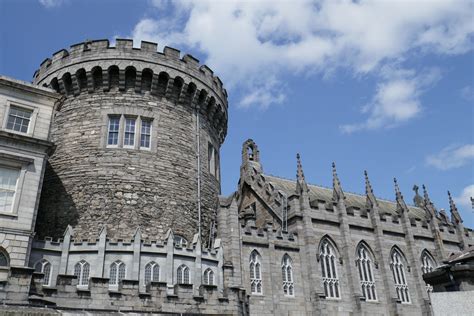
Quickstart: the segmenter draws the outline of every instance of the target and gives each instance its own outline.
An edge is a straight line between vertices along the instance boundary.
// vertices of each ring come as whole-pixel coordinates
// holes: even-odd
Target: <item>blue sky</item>
[[[88,39],[128,37],[159,42],[160,50],[166,44],[192,54],[208,65],[221,77],[229,92],[229,131],[221,152],[222,194],[229,194],[236,189],[239,173],[241,144],[250,137],[259,145],[264,172],[293,179],[296,171],[296,152],[301,153],[307,182],[331,186],[331,162],[335,160],[343,188],[347,191],[364,193],[363,171],[367,168],[376,194],[387,199],[394,199],[393,177],[397,177],[407,203],[413,200],[413,184],[425,184],[436,207],[449,209],[446,190],[451,190],[467,226],[474,228],[474,215],[468,198],[474,195],[474,124],[474,64],[473,43],[474,29],[473,2],[465,1],[305,1],[147,1],[1,0],[0,5],[0,74],[30,81],[34,71],[43,60],[57,50]]]

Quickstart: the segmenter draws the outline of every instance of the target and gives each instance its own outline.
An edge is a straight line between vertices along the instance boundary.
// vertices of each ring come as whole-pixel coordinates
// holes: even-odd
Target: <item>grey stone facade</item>
[[[56,106],[50,131],[42,136],[55,145],[47,166],[35,230],[38,238],[31,242],[22,262],[12,261],[0,270],[0,300],[4,305],[0,311],[24,313],[25,309],[40,314],[69,313],[165,313],[222,315],[430,315],[429,287],[423,280],[423,274],[441,263],[449,255],[473,245],[473,231],[464,227],[454,202],[449,198],[452,219],[433,205],[424,186],[422,198],[416,188],[415,205],[406,204],[395,180],[395,201],[377,199],[365,172],[365,196],[344,192],[334,164],[332,188],[309,185],[304,176],[301,158],[297,157],[296,180],[289,180],[265,174],[257,145],[250,139],[243,144],[240,180],[236,192],[228,197],[220,196],[219,150],[227,131],[227,95],[219,79],[205,66],[200,66],[195,58],[168,47],[158,54],[156,44],[142,42],[140,48],[133,48],[131,40],[118,40],[114,48],[106,41],[84,42],[58,52],[44,61],[34,77],[35,84],[52,88],[60,94],[41,88],[60,100]],[[141,134],[149,136],[150,146],[142,146]],[[149,135],[140,128],[144,121],[150,123]],[[134,121],[138,126],[130,133],[127,122]],[[10,143],[20,146],[21,142],[10,134]],[[1,250],[12,256],[12,249],[2,246]],[[131,134],[135,142],[129,145]],[[32,192],[38,202],[38,192]]]
[[[34,234],[35,219],[37,215],[38,199],[41,188],[45,165],[48,153],[52,146],[48,140],[51,118],[55,102],[60,99],[60,95],[47,88],[38,87],[29,83],[0,76],[0,162],[2,185],[2,207],[0,211],[0,249],[6,257],[9,265],[23,267],[28,265],[31,246]],[[30,114],[26,129],[22,131],[15,130],[9,124],[13,109],[23,109]],[[17,175],[11,189],[14,191],[10,207],[4,207],[5,185],[3,170],[9,170]],[[4,269],[0,266],[0,282],[5,281],[6,277]]]
[[[45,84],[56,89],[66,97],[54,120],[51,137],[57,148],[50,159],[40,206],[37,231],[40,236],[60,237],[68,224],[74,225],[76,237],[87,238],[96,236],[104,225],[109,235],[119,238],[129,238],[137,227],[141,227],[144,238],[162,238],[169,227],[190,241],[200,225],[204,236],[208,236],[217,205],[220,186],[218,175],[210,174],[207,157],[210,145],[218,152],[227,130],[227,98],[221,82],[207,66],[200,66],[192,56],[186,55],[180,60],[180,51],[166,47],[163,54],[156,52],[157,44],[142,42],[140,49],[132,48],[132,40],[117,40],[115,47],[111,47],[107,40],[82,43],[72,46],[69,51],[62,50],[45,61],[35,75],[34,82],[39,85]],[[137,118],[137,122],[146,119],[152,121],[150,149],[140,150],[138,138],[132,148],[125,146],[123,135],[125,117]],[[108,119],[111,115],[121,118],[118,146],[107,146]],[[202,211],[200,220],[196,211],[199,206]]]

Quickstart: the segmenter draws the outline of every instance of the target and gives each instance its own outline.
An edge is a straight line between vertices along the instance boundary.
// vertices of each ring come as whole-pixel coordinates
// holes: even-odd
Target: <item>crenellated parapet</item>
[[[115,86],[121,91],[131,90],[140,94],[147,93],[162,98],[166,98],[178,103],[183,103],[193,107],[198,106],[202,112],[207,114],[209,119],[218,129],[218,133],[223,143],[227,130],[228,107],[227,93],[219,77],[215,76],[212,70],[205,65],[199,64],[199,60],[188,54],[182,57],[179,50],[169,47],[164,47],[163,52],[157,52],[157,44],[143,41],[139,48],[134,48],[132,39],[116,39],[116,46],[111,46],[109,40],[98,40],[82,42],[71,46],[69,50],[64,49],[60,50],[42,62],[39,69],[35,72],[33,80],[35,84],[50,87],[67,97],[80,95],[82,93],[93,93],[98,90],[108,91]]]
[[[229,288],[224,282],[223,268],[224,264],[223,250],[220,239],[215,239],[212,245],[206,247],[202,246],[200,237],[196,234],[191,243],[183,244],[177,240],[172,230],[168,231],[164,239],[154,240],[142,240],[139,228],[134,235],[127,239],[108,238],[107,232],[105,228],[97,238],[75,239],[73,229],[69,226],[63,238],[56,240],[49,238],[33,242],[30,265],[36,269],[30,273],[31,282],[21,281],[30,284],[28,300],[31,304],[38,303],[60,309],[87,309],[107,312],[128,310],[138,312],[194,312],[198,310],[205,314],[236,314],[246,301],[241,289]],[[205,309],[198,308],[200,304],[205,304]],[[117,272],[113,267],[119,267]],[[13,287],[15,282],[10,281]]]

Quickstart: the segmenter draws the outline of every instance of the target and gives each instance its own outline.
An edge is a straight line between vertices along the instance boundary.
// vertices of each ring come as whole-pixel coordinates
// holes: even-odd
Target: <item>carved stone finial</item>
[[[431,201],[429,197],[429,195],[425,185],[423,184],[422,186],[423,190],[423,194],[424,200],[423,205],[425,209],[431,217],[433,217],[437,216],[438,213],[434,205]]]
[[[397,206],[398,204],[398,210],[401,212],[408,211],[408,208],[404,200],[403,196],[401,192],[396,178],[394,178],[394,184],[396,196]]]
[[[415,205],[419,207],[423,207],[424,203],[423,199],[419,194],[418,189],[419,191],[419,187],[415,184],[413,187],[413,191],[415,192],[415,195],[413,199]]]
[[[448,195],[449,203],[450,207],[451,217],[451,221],[456,224],[462,223],[463,221],[458,211],[454,201],[451,195],[449,190],[447,191]]]
[[[394,178],[394,183],[396,196],[398,199],[399,195],[402,199],[404,197],[402,196],[399,188],[398,183],[396,178]]]
[[[336,167],[335,163],[333,161],[332,165],[333,183],[333,199],[334,201],[338,201],[345,198],[344,192],[343,192],[341,184],[337,174]]]
[[[297,193],[300,194],[303,192],[308,192],[309,190],[307,184],[305,180],[303,169],[301,161],[300,154],[298,153],[296,157],[297,159],[297,175],[296,173],[297,181]]]
[[[368,176],[368,172],[365,170],[364,169],[365,183],[365,187],[368,207],[373,207],[374,205],[378,205],[377,199],[376,198],[373,192],[373,190]]]

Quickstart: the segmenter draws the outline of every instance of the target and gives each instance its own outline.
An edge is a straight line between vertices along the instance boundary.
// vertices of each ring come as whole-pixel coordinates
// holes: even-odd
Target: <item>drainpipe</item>
[[[198,233],[200,239],[201,237],[201,171],[200,148],[200,122],[199,109],[200,111],[199,105],[196,105],[195,112],[196,110],[196,138],[197,148],[196,153],[197,157],[197,196],[198,218]]]

